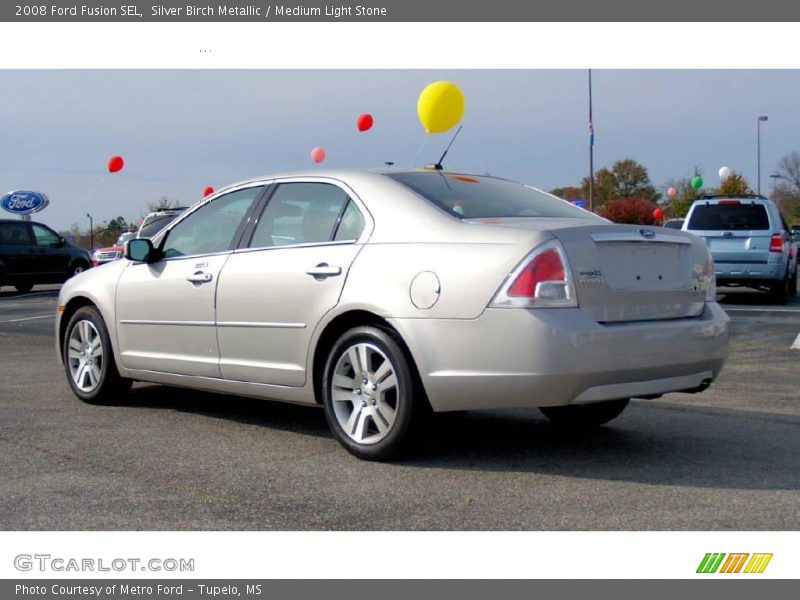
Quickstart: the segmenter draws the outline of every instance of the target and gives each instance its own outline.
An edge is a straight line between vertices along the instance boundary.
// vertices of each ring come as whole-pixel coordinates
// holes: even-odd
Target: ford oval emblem
[[[38,192],[27,190],[17,190],[5,194],[0,200],[0,205],[5,210],[11,213],[19,215],[28,215],[43,210],[49,204],[49,200],[45,194]]]
[[[656,235],[656,234],[653,230],[647,229],[639,229],[639,234],[644,238],[648,240],[654,239]]]

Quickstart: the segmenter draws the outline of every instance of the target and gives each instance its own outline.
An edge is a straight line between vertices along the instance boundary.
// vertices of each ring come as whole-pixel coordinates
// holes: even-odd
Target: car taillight
[[[782,234],[775,234],[771,236],[770,245],[770,253],[782,253],[784,248],[784,240]]]
[[[577,306],[577,300],[567,260],[561,244],[554,240],[539,246],[522,261],[508,277],[492,302],[493,307],[543,307],[556,308]]]

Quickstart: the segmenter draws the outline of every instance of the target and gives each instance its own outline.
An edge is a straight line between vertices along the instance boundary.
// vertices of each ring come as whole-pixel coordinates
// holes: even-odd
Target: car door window
[[[263,190],[263,186],[257,186],[232,192],[219,197],[191,213],[168,232],[162,247],[165,257],[175,257],[223,252],[232,250],[236,242],[236,235],[246,215]]]
[[[361,236],[365,223],[364,219],[360,211],[353,201],[350,199],[339,223],[338,224],[334,238],[335,241],[342,241],[357,240]]]
[[[0,224],[0,243],[16,245],[30,245],[32,242],[27,225],[23,222],[19,222],[17,223],[4,223]]]
[[[346,193],[338,186],[324,183],[281,183],[271,197],[255,229],[250,247],[254,248],[328,242],[332,239],[335,228],[349,199]]]
[[[41,225],[35,224],[31,224],[36,242],[39,246],[54,247],[60,244],[60,237],[53,231]]]

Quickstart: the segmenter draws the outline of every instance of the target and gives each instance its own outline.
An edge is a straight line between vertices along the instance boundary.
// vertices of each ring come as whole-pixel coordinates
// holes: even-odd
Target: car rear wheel
[[[788,296],[793,298],[797,296],[797,270],[789,279],[788,287],[789,286],[788,292]]]
[[[786,277],[771,284],[770,287],[770,294],[774,303],[779,304],[787,304],[790,294],[790,279],[787,273]]]
[[[580,428],[595,427],[609,422],[621,414],[629,404],[629,398],[593,403],[551,407],[540,407],[540,411],[552,422],[557,425]]]
[[[337,440],[351,454],[364,460],[386,460],[398,455],[406,446],[415,416],[415,386],[408,360],[399,342],[389,332],[373,327],[364,326],[352,329],[344,334],[331,349],[326,363],[322,385],[322,397],[328,424]]]
[[[96,308],[88,306],[77,310],[69,321],[63,343],[62,354],[67,379],[75,395],[85,402],[95,404],[114,404],[129,390],[132,382],[120,376],[116,366],[107,329],[103,320]]]

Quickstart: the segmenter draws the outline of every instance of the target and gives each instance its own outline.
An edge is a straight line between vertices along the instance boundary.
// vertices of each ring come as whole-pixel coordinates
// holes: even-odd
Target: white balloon
[[[726,180],[732,175],[732,171],[728,166],[724,166],[719,169],[719,176],[721,181],[725,181]]]

